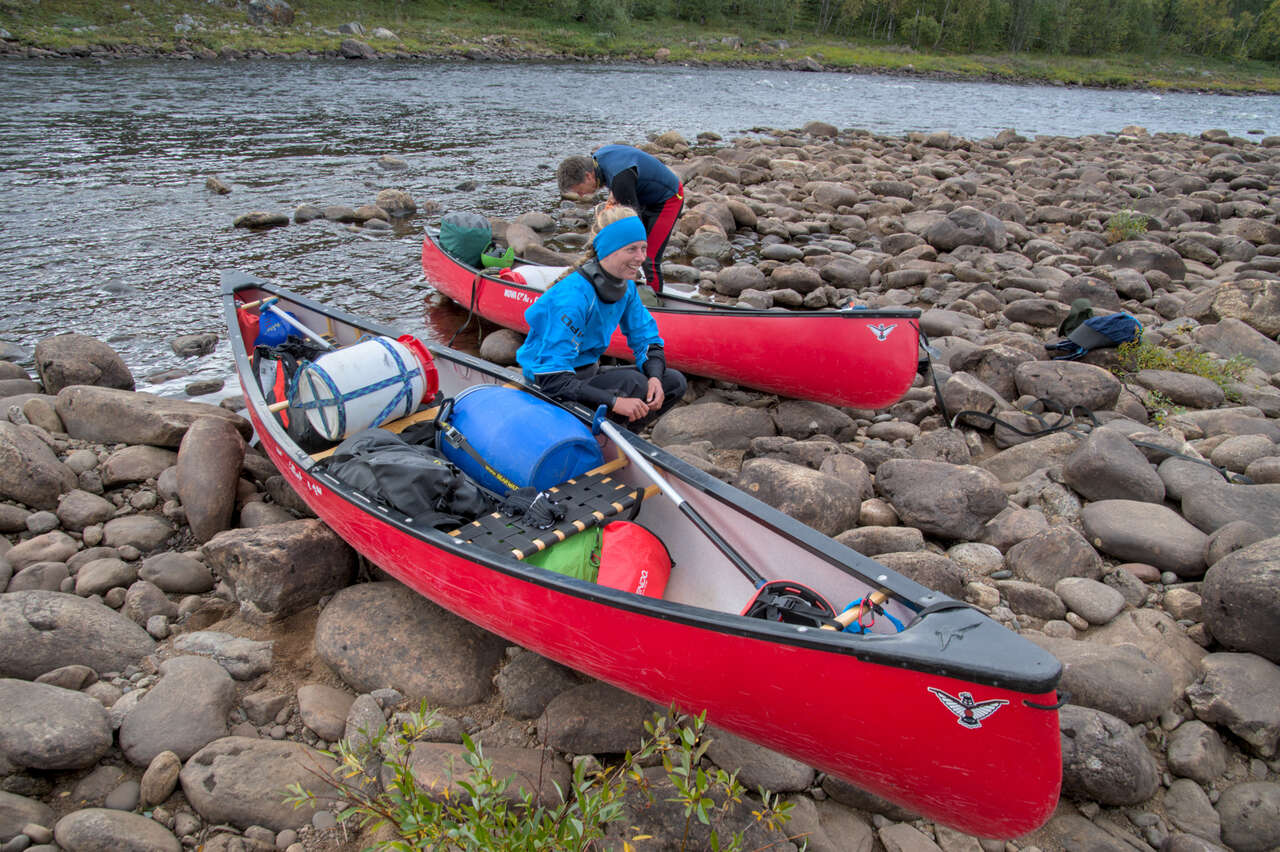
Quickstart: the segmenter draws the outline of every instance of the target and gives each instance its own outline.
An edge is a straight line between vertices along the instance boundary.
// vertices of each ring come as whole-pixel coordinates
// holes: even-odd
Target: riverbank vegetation
[[[0,34],[10,54],[33,48],[65,53],[91,46],[138,49],[150,53],[239,50],[279,54],[335,52],[345,35],[338,28],[358,22],[365,32],[355,34],[382,55],[562,57],[865,70],[1097,86],[1280,93],[1280,0],[809,0],[291,0],[38,0],[0,0]]]

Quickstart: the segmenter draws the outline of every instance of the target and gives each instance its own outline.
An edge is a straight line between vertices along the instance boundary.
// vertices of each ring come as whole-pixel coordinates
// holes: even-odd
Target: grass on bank
[[[601,32],[587,25],[535,17],[482,0],[295,0],[292,26],[250,26],[242,6],[227,0],[0,0],[0,26],[21,44],[59,51],[91,45],[136,45],[158,51],[191,48],[258,50],[279,54],[336,49],[344,37],[336,33],[338,25],[357,20],[368,32],[383,26],[398,35],[398,41],[363,38],[377,50],[449,55],[498,45],[523,52],[622,60],[652,57],[658,49],[667,48],[674,62],[740,63],[814,59],[829,69],[925,73],[1076,85],[1280,93],[1280,71],[1272,63],[1223,61],[1183,55],[1081,57],[1035,54],[962,55],[914,50],[898,45],[815,36],[805,27],[780,33],[724,24],[704,25],[670,19],[634,22],[616,32]]]
[[[1241,401],[1233,384],[1242,380],[1253,364],[1252,360],[1239,355],[1226,359],[1219,358],[1210,353],[1189,347],[1173,349],[1140,341],[1122,343],[1118,350],[1122,374],[1131,374],[1147,369],[1179,372],[1203,377],[1217,384],[1231,401]]]

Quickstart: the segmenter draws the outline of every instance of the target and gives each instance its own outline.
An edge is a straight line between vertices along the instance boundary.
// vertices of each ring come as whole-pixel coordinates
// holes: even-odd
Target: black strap
[[[1130,442],[1136,447],[1159,451],[1169,456],[1189,461],[1206,466],[1218,472],[1230,483],[1247,485],[1255,484],[1253,479],[1245,475],[1235,473],[1226,468],[1215,465],[1211,462],[1202,458],[1197,458],[1168,448],[1157,444],[1130,438]]]
[[[458,336],[471,322],[475,314],[477,306],[479,286],[484,277],[482,271],[477,271],[474,276],[471,285],[470,301],[467,316],[463,323],[456,329],[447,342],[446,346],[452,348],[455,340]],[[477,333],[480,334],[480,326],[477,324]]]
[[[1004,428],[1027,438],[1035,438],[1083,425],[1077,421],[1078,415],[1088,420],[1088,430],[1098,426],[1100,422],[1090,409],[1082,405],[1075,405],[1068,411],[1064,406],[1051,399],[1042,397],[1035,400],[1048,410],[1059,416],[1055,422],[1049,424],[1040,413],[1024,409],[1020,412],[1035,419],[1042,428],[1034,431],[1025,431],[990,413],[973,410],[965,410],[956,413],[950,422],[953,429],[961,419],[984,421],[992,425],[993,432],[999,428]]]
[[[759,588],[755,597],[743,613],[747,617],[761,618],[765,620],[816,627],[830,626],[839,631],[843,628],[835,618],[834,609],[820,594],[802,585],[788,581],[772,581]]]
[[[446,419],[452,410],[454,400],[450,398],[443,401],[440,405],[434,423],[440,435],[453,446],[461,449],[474,459],[483,469],[506,487],[510,491],[520,487],[498,471],[474,448],[461,432]]]

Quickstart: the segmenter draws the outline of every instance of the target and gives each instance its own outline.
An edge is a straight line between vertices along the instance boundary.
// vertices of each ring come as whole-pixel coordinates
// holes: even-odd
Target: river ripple
[[[404,188],[421,202],[503,216],[554,206],[554,167],[564,157],[612,141],[634,142],[655,131],[676,130],[692,140],[701,131],[731,137],[756,127],[795,128],[812,119],[889,134],[939,129],[970,137],[989,136],[1008,126],[1026,135],[1116,132],[1129,123],[1160,131],[1195,133],[1217,126],[1237,135],[1280,132],[1280,97],[1165,94],[902,78],[893,76],[656,66],[297,61],[185,63],[168,59],[110,62],[5,62],[0,102],[0,272],[7,296],[0,305],[0,339],[26,348],[58,331],[75,330],[109,340],[139,376],[174,367],[190,368],[200,378],[228,375],[226,346],[197,362],[179,360],[167,347],[174,335],[223,328],[216,293],[219,269],[240,268],[427,337],[440,336],[423,315],[422,300],[430,291],[419,270],[422,215],[386,234],[372,235],[324,221],[252,233],[230,227],[234,216],[250,210],[290,211],[300,203],[360,205],[387,187]],[[375,163],[385,153],[407,160],[408,170],[387,172]],[[203,188],[208,175],[216,175],[234,190],[222,197]],[[149,389],[180,394],[185,379]]]

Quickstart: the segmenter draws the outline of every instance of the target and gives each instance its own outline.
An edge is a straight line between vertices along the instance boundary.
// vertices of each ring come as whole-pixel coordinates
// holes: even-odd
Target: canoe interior
[[[632,442],[696,511],[766,579],[799,582],[822,593],[837,609],[876,592],[885,608],[865,635],[780,624],[739,615],[756,590],[751,582],[661,494],[645,499],[635,520],[662,539],[675,563],[663,597],[650,598],[579,581],[418,528],[326,474],[325,463],[300,450],[266,408],[265,395],[248,363],[251,347],[239,334],[237,306],[273,297],[305,325],[343,347],[371,334],[395,337],[396,333],[295,295],[249,275],[224,273],[223,296],[233,348],[248,407],[263,446],[304,500],[349,543],[389,573],[447,608],[523,646],[652,700],[707,714],[712,722],[955,827],[981,836],[1012,837],[1042,825],[1056,805],[1061,773],[1056,711],[1037,708],[1054,704],[1060,667],[1054,658],[985,617],[876,563],[640,440]],[[478,384],[522,385],[517,374],[442,347],[431,347],[443,397]],[[1001,725],[967,726],[940,702],[938,691],[966,700],[999,701]],[[639,489],[651,484],[635,465],[629,463],[612,474]],[[996,796],[984,786],[998,772],[1008,789]],[[621,454],[605,442],[606,461]]]

